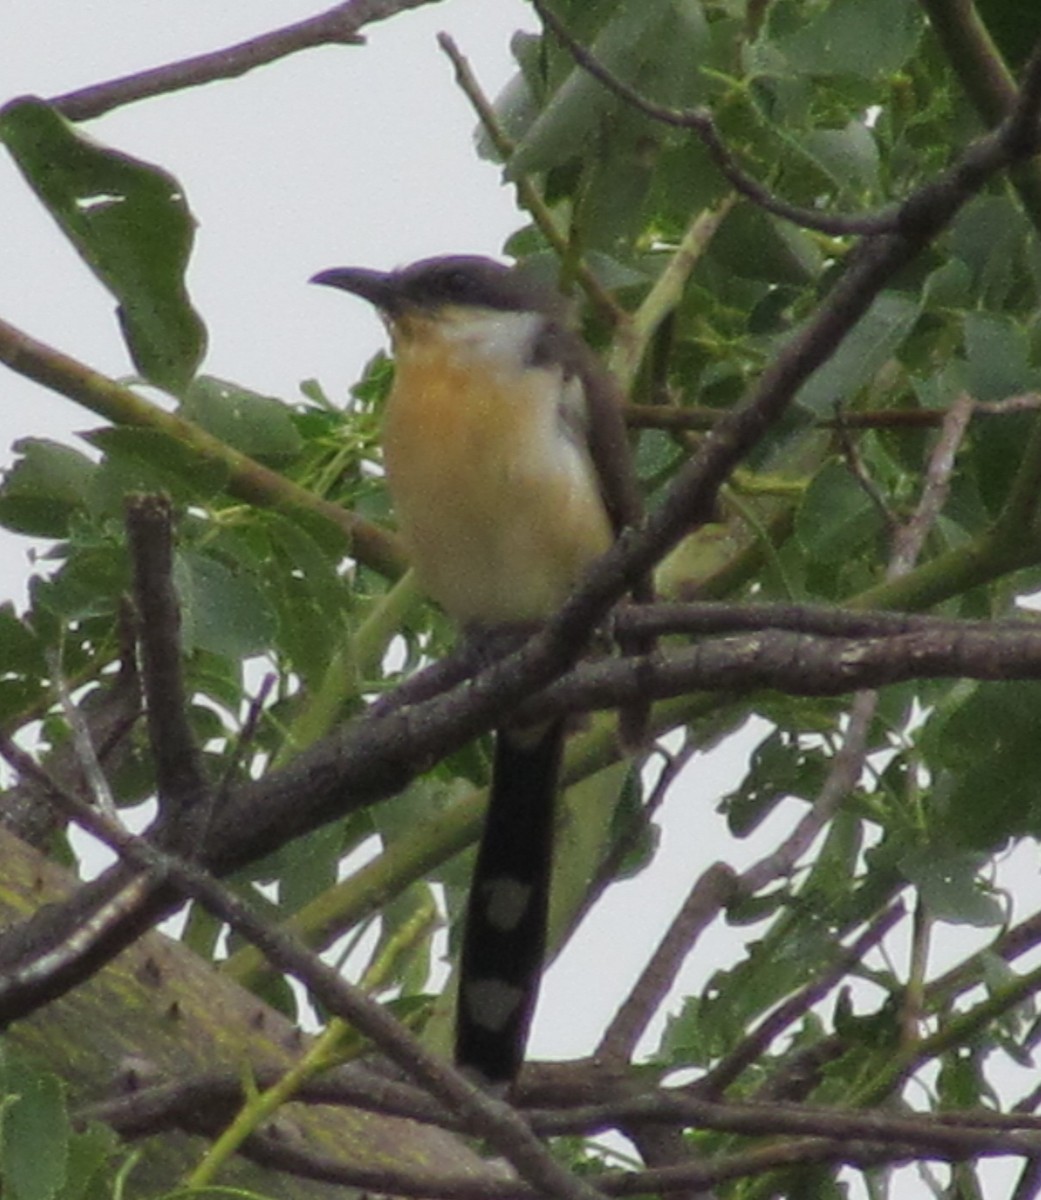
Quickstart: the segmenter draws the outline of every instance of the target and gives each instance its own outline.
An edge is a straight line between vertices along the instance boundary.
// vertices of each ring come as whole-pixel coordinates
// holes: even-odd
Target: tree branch
[[[156,776],[160,821],[170,828],[185,823],[210,794],[197,747],[187,719],[188,697],[184,684],[180,628],[180,609],[173,582],[173,516],[168,498],[138,494],[128,498],[126,506],[126,527],[133,572],[135,600],[139,619],[138,630],[141,648],[147,721]],[[183,838],[186,832],[183,827],[178,837]]]
[[[69,120],[80,121],[96,118],[118,107],[147,98],[242,75],[258,67],[304,49],[326,44],[358,44],[364,41],[357,32],[364,26],[435,0],[346,0],[324,13],[225,48],[54,97],[48,101]]]
[[[154,888],[173,888],[181,895],[195,900],[262,951],[280,972],[296,978],[331,1014],[352,1025],[382,1052],[435,1097],[459,1114],[473,1132],[488,1139],[539,1193],[562,1200],[599,1200],[600,1192],[557,1164],[518,1114],[508,1105],[490,1097],[429,1051],[382,1005],[285,933],[258,916],[249,906],[200,867],[164,851],[134,835],[66,791],[24,755],[18,755],[18,769],[34,775],[51,800],[102,841]]]
[[[968,97],[986,127],[993,127],[1007,117],[1018,100],[1015,80],[991,37],[972,0],[919,0],[940,44]],[[1041,166],[1036,163],[1022,163],[1013,173],[1013,183],[1019,193],[1028,216],[1037,229],[1041,231]]]

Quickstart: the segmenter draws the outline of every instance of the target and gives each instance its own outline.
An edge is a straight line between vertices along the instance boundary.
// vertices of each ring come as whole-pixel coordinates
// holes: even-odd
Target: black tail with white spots
[[[545,948],[555,805],[564,735],[562,722],[535,730],[500,730],[496,737],[495,759],[489,807],[471,886],[461,960],[456,1035],[456,1064],[494,1084],[512,1082],[520,1067],[539,986]]]

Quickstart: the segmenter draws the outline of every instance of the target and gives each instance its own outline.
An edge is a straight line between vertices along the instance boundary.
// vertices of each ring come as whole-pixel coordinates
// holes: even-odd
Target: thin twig
[[[938,438],[929,457],[924,482],[918,504],[912,517],[895,532],[891,557],[887,570],[887,578],[899,578],[913,568],[924,547],[925,540],[935,524],[946,501],[955,464],[955,456],[965,436],[974,408],[973,398],[966,393],[961,393],[945,413]]]
[[[834,426],[835,435],[849,471],[858,485],[880,516],[885,528],[892,534],[897,528],[897,519],[880,488],[875,482],[860,453],[859,446],[849,435],[848,428],[843,422],[841,413],[837,413]]]
[[[99,809],[114,821],[119,819],[111,788],[100,763],[86,719],[72,698],[57,648],[48,652],[47,659],[52,678],[52,682],[58,694],[63,714],[71,732],[78,761],[88,787]]]
[[[621,308],[584,261],[576,258],[573,247],[567,235],[559,228],[550,208],[531,178],[521,172],[511,176],[520,205],[529,215],[560,261],[567,264],[568,269],[596,309],[612,328],[623,327],[628,321],[628,314]],[[514,144],[499,122],[494,106],[483,91],[467,59],[449,34],[443,32],[438,35],[438,44],[453,65],[456,81],[473,108],[475,113],[502,161],[507,164],[515,149]]]
[[[841,747],[833,757],[826,779],[809,810],[798,822],[792,832],[781,845],[745,870],[740,877],[741,894],[751,897],[776,880],[789,875],[859,780],[868,745],[869,731],[877,705],[877,693],[861,691],[853,698]]]
[[[326,12],[231,46],[54,97],[49,102],[69,120],[80,121],[95,118],[118,107],[147,98],[242,75],[258,67],[304,49],[327,44],[358,44],[363,41],[358,32],[363,26],[434,1],[430,0],[346,0]]]
[[[681,909],[670,925],[654,953],[607,1028],[595,1052],[595,1057],[611,1062],[628,1062],[634,1053],[637,1042],[672,987],[682,964],[702,932],[734,895],[735,875],[727,865],[717,863],[704,872],[695,883]]]
[[[861,961],[905,915],[905,907],[899,901],[880,913],[848,948],[843,948],[832,965],[773,1011],[690,1089],[699,1096],[712,1097],[719,1095],[736,1080],[745,1069],[763,1057],[772,1043],[788,1028],[823,998],[846,977],[851,968]]]
[[[647,404],[627,403],[622,407],[626,423],[632,428],[652,428],[673,432],[710,430],[725,416],[725,410],[697,405]],[[813,424],[819,428],[916,430],[941,427],[948,410],[940,408],[895,408],[889,409],[846,411],[835,417],[818,419]],[[971,417],[999,417],[1041,409],[1041,396],[1037,393],[1023,393],[999,401],[976,402],[972,409]]]
[[[1017,1181],[1015,1189],[1011,1195],[1010,1200],[1035,1200],[1041,1192],[1041,1162],[1034,1160],[1024,1164],[1020,1175]]]

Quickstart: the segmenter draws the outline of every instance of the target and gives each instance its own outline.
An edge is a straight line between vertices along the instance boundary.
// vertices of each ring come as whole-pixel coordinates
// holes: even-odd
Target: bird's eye
[[[455,298],[464,298],[470,294],[472,285],[471,275],[462,270],[451,270],[444,276],[443,287],[446,294]]]

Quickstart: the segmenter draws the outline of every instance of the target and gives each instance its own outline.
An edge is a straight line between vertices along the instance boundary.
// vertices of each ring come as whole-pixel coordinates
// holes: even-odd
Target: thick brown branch
[[[767,687],[795,695],[827,696],[925,678],[969,678],[981,680],[1041,680],[1041,630],[1032,629],[1008,638],[981,625],[957,634],[918,632],[877,639],[818,638],[780,633],[717,639],[674,652],[638,660],[608,660],[586,664],[524,705],[523,712],[539,719],[563,712],[615,708],[641,693],[661,699],[701,690],[736,692]]]

